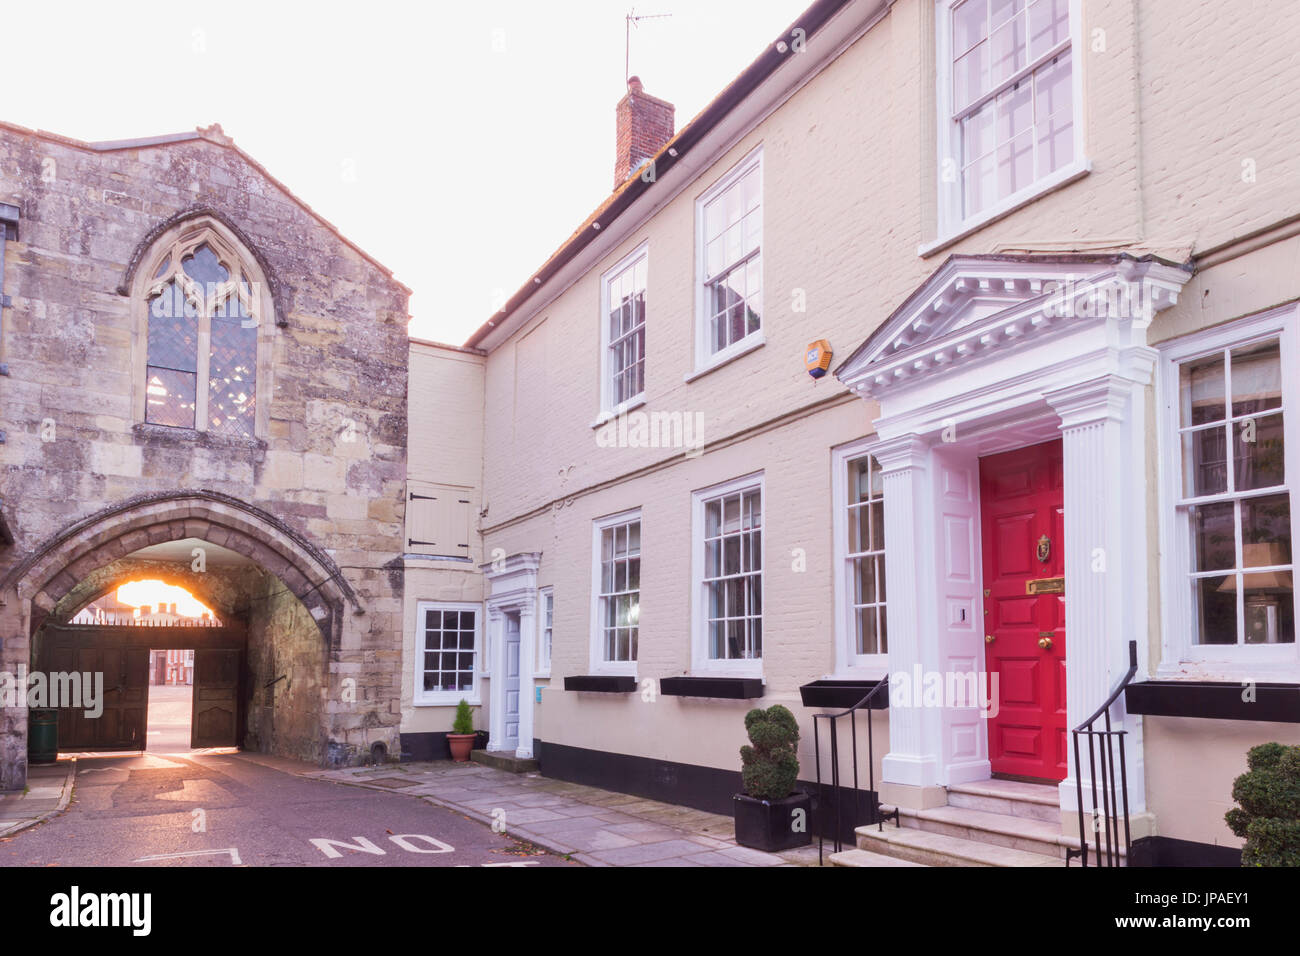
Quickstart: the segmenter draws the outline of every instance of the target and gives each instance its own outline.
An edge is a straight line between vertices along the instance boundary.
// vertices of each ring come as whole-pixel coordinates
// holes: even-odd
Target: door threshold
[[[1001,780],[1039,785],[1046,785],[1055,786],[1059,785],[1062,781],[1058,779],[999,773],[991,773],[989,779],[996,780]]]

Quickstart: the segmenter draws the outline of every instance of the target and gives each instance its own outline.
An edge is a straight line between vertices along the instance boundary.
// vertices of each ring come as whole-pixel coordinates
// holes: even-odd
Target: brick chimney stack
[[[621,185],[646,161],[655,156],[675,133],[675,109],[672,104],[644,93],[640,78],[633,76],[628,81],[628,92],[616,107],[616,153],[615,190]]]

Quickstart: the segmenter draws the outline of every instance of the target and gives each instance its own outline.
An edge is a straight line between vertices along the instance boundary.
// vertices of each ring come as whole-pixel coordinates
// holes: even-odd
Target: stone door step
[[[869,851],[931,866],[1054,867],[1065,867],[1065,860],[1058,856],[991,844],[908,826],[900,828],[890,822],[881,831],[874,824],[856,829],[859,848]]]
[[[911,828],[996,846],[1065,859],[1068,844],[1061,831],[1059,816],[1054,823],[1033,818],[959,807],[951,805],[924,810],[900,809],[900,819],[904,828]]]
[[[501,770],[514,773],[524,773],[538,771],[541,765],[535,758],[523,758],[517,757],[515,752],[495,751],[477,749],[471,751],[470,756],[471,761]]]
[[[984,811],[1034,819],[1060,825],[1060,802],[1058,788],[1054,785],[990,779],[983,781],[948,786],[948,806]]]
[[[927,866],[925,864],[860,849],[852,849],[830,855],[829,859],[833,866],[848,867],[908,867]]]

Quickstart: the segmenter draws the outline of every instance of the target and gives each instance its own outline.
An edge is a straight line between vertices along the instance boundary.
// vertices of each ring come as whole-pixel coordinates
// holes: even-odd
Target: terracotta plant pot
[[[451,751],[452,759],[456,762],[467,762],[477,736],[476,734],[460,734],[448,733],[447,740]]]

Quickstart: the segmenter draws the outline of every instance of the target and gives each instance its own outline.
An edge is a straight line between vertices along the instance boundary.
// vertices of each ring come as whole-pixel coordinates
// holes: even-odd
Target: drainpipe
[[[4,293],[5,252],[7,240],[17,240],[19,236],[18,228],[20,213],[19,206],[0,202],[0,358],[4,357],[4,331],[3,310],[11,306],[10,297]],[[0,375],[9,375],[8,364],[0,360]]]
[[[5,253],[8,239],[18,240],[19,206],[0,202],[0,359],[4,358],[4,310],[10,307],[11,303],[9,296],[4,293]],[[3,503],[0,499],[0,546],[12,546],[14,538],[4,515]],[[7,364],[0,360],[0,375],[8,376],[9,372]],[[5,432],[0,429],[0,445],[5,442]]]

